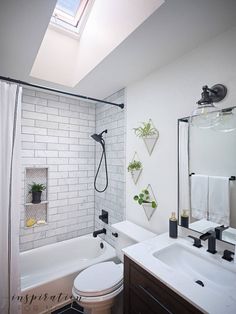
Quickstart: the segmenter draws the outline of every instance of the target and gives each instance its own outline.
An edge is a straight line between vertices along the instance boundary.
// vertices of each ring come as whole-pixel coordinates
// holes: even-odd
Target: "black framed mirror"
[[[236,141],[236,106],[224,109],[218,111],[221,116],[220,122],[213,127],[209,128],[201,128],[189,123],[189,117],[182,118],[178,120],[178,211],[179,225],[203,233],[213,229],[217,230],[217,239],[236,244]]]

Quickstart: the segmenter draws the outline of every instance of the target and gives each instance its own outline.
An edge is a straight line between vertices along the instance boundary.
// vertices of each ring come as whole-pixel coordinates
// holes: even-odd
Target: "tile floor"
[[[76,302],[74,302],[72,303],[67,305],[63,307],[52,312],[50,313],[53,314],[83,314],[84,312],[83,313],[83,308],[79,306]]]

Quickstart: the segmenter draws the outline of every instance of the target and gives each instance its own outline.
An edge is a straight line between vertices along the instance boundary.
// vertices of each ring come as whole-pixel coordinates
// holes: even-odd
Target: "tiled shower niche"
[[[25,170],[25,215],[24,224],[26,228],[30,228],[46,224],[47,222],[48,200],[48,168],[42,168],[34,167],[30,168],[26,167]],[[29,191],[30,189],[30,185],[34,182],[38,184],[42,184],[46,186],[46,189],[42,193],[41,199],[41,203],[35,204],[32,203],[32,195]]]

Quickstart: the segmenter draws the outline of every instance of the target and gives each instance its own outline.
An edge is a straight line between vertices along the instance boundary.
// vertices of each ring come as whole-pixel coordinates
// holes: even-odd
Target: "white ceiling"
[[[30,74],[32,77],[71,87],[75,86],[117,47],[156,10],[163,4],[164,0],[98,0],[96,1],[90,1],[91,10],[84,28],[79,37],[73,36],[66,31],[54,26],[50,25],[47,30]]]
[[[0,0],[0,76],[9,76],[18,79],[25,80],[29,80],[29,75],[39,48],[42,41],[57,0]]]
[[[45,0],[41,1],[35,0],[0,0],[0,75],[19,79],[90,96],[103,98],[145,76],[155,69],[167,64],[215,36],[236,25],[236,0],[168,0],[150,17],[109,55],[77,85],[73,88],[67,88],[61,85],[55,84],[40,80],[30,78],[30,72],[49,22],[56,0]]]

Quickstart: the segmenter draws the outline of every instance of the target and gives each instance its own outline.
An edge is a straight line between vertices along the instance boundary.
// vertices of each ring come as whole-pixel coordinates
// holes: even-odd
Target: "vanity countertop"
[[[214,255],[207,252],[205,247],[199,248],[193,247],[191,239],[183,238],[173,239],[169,237],[168,233],[165,233],[156,237],[131,246],[122,250],[128,257],[163,283],[204,313],[220,314],[224,313],[229,314],[236,314],[236,281],[234,287],[226,291],[223,285],[216,290],[206,287],[208,286],[203,287],[190,280],[188,276],[185,275],[184,270],[177,271],[155,257],[154,258],[153,253],[161,250],[173,244],[177,243],[182,245],[205,258],[211,262],[217,262],[219,266],[229,270],[236,274],[236,263],[226,261],[222,259],[220,254],[216,254]],[[219,274],[215,273],[215,277]]]

